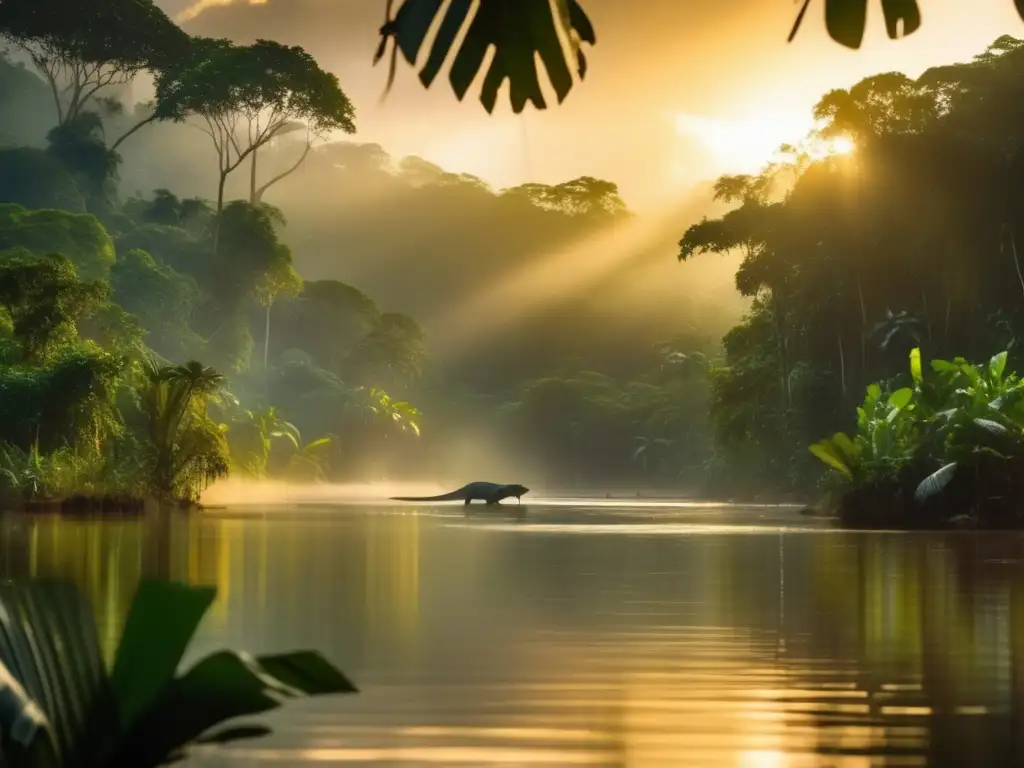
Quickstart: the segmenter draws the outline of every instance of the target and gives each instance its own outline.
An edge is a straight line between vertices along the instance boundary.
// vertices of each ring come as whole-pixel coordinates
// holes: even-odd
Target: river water
[[[105,650],[111,655],[136,583],[142,574],[218,586],[218,597],[189,652],[190,661],[223,645],[257,652],[318,648],[358,684],[361,694],[298,702],[260,719],[275,730],[265,739],[193,754],[189,765],[316,764],[422,766],[786,766],[1024,766],[1024,537],[1018,534],[845,532],[786,508],[563,500],[464,516],[462,507],[304,505],[238,508],[146,521],[82,521],[55,517],[5,518],[0,531],[1,568],[6,575],[60,576],[77,580],[94,605]]]

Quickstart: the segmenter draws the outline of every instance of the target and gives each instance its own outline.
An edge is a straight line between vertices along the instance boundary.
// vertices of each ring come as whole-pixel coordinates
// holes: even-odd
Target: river
[[[218,596],[189,652],[190,661],[223,645],[255,652],[318,648],[358,684],[361,694],[298,702],[260,719],[275,730],[265,739],[194,753],[188,765],[315,764],[431,766],[743,766],[1024,765],[1024,534],[845,532],[786,508],[563,500],[464,516],[462,507],[305,505],[231,508],[165,520],[85,521],[46,516],[4,518],[0,534],[4,574],[67,577],[79,583],[95,607],[104,650],[111,655],[136,583],[143,574],[218,586]]]

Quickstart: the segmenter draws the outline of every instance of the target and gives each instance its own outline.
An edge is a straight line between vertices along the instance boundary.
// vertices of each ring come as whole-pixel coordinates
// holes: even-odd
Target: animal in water
[[[530,491],[524,485],[514,484],[499,484],[488,482],[479,481],[470,483],[454,491],[441,495],[426,497],[392,497],[391,500],[425,502],[463,500],[467,506],[474,500],[483,500],[489,505],[499,504],[505,498],[516,497],[517,501],[521,502],[521,497]]]

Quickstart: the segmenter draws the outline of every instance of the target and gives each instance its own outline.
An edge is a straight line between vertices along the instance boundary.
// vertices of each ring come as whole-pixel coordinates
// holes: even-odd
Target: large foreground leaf
[[[156,765],[183,746],[196,740],[209,729],[225,720],[272,710],[291,698],[334,693],[354,693],[358,690],[344,675],[317,653],[309,651],[253,658],[246,654],[222,651],[205,658],[168,686],[153,708],[138,724],[119,755],[119,763],[143,768]],[[258,735],[264,731],[257,729],[231,729],[247,735]],[[229,740],[231,735],[226,735],[209,741]]]
[[[866,30],[868,0],[824,0],[826,29],[833,40],[848,47],[856,49],[860,47]],[[888,36],[893,39],[911,34],[921,26],[921,15],[917,0],[882,0],[882,8]],[[814,0],[804,0],[789,38],[792,41],[802,24],[808,10]]]
[[[129,732],[138,719],[156,700],[160,693],[173,679],[185,652],[202,618],[214,599],[216,590],[209,587],[191,587],[181,583],[145,579],[140,584],[130,608],[110,679],[119,704],[121,726],[124,732]]]
[[[110,698],[107,678],[90,608],[73,584],[38,582],[10,582],[0,586],[0,661],[44,714],[50,725],[54,750],[63,765],[73,764],[87,754],[95,754],[110,745],[103,740],[113,738],[116,732],[115,712]],[[11,689],[11,701],[22,700],[22,716],[30,718],[40,729],[45,722]],[[36,730],[37,738],[47,731]]]
[[[4,665],[0,664],[0,748],[5,758],[4,763],[25,764],[40,766],[58,765],[59,761],[49,722],[44,714],[29,696],[21,684]]]
[[[561,104],[573,87],[573,80],[560,37],[567,41],[580,78],[585,77],[587,65],[580,43],[596,43],[595,31],[578,0],[554,0],[555,14],[550,0],[451,0],[439,25],[427,58],[419,73],[421,82],[429,88],[446,60],[454,53],[448,80],[460,101],[481,69],[488,51],[493,49],[494,55],[481,87],[480,99],[489,113],[496,105],[498,89],[506,79],[510,84],[510,100],[514,113],[520,113],[528,101],[540,110],[546,107],[535,62],[538,55]],[[389,88],[394,75],[394,59],[399,50],[408,63],[415,65],[423,45],[443,6],[442,0],[403,0],[396,15],[381,28],[381,40],[374,62],[383,57],[390,39],[394,41]],[[456,39],[468,20],[468,27],[460,44],[456,48]]]

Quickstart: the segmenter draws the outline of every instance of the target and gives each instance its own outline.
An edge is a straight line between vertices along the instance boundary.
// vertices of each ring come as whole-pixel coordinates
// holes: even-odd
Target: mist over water
[[[391,500],[395,497],[435,496],[453,491],[468,483],[479,480],[492,481],[482,477],[462,482],[440,483],[387,481],[360,483],[304,483],[236,478],[230,478],[216,482],[202,494],[202,503],[210,508],[235,507],[274,507],[280,512],[286,512],[290,505],[309,503],[330,505],[336,509],[354,505],[383,504],[401,509],[439,508],[463,512],[461,501],[435,502],[402,502]],[[656,489],[632,492],[570,489],[554,487],[537,489],[533,487],[520,503],[507,499],[496,507],[489,507],[478,501],[471,505],[474,510],[494,511],[538,504],[549,510],[571,509],[579,513],[581,505],[588,509],[632,510],[651,515],[699,511],[706,513],[726,509],[761,510],[798,510],[802,505],[784,504],[757,504],[739,505],[698,497],[690,498]]]

